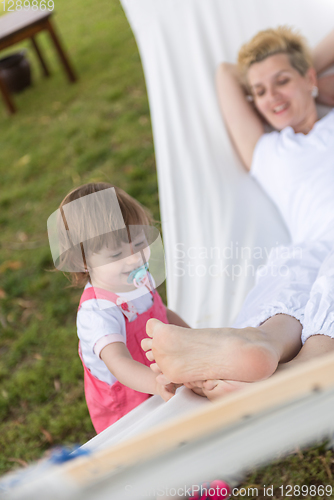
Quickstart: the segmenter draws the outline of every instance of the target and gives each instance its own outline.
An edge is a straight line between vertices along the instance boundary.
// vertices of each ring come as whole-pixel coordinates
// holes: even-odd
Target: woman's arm
[[[121,342],[115,342],[104,347],[101,351],[100,356],[111,373],[124,385],[139,392],[150,394],[159,394],[166,402],[174,395],[176,388],[173,384],[161,385],[156,379],[157,375],[147,366],[133,360],[125,344]]]
[[[318,78],[318,85],[319,94],[317,98],[317,103],[323,104],[327,106],[334,107],[334,74],[331,74]]]
[[[334,64],[334,29],[317,45],[313,51],[313,64],[315,69],[318,74],[324,71]],[[318,78],[318,83],[319,95],[317,99],[317,102],[333,107],[334,105],[334,74],[330,74]]]
[[[250,171],[255,146],[260,137],[264,134],[264,126],[253,105],[247,101],[245,91],[242,85],[237,66],[233,64],[226,63],[222,63],[218,68],[216,76],[216,82],[219,104],[227,128],[233,142],[242,160],[245,167]]]
[[[332,65],[334,64],[334,29],[314,48],[313,53],[313,64],[315,69],[318,74],[324,71]]]

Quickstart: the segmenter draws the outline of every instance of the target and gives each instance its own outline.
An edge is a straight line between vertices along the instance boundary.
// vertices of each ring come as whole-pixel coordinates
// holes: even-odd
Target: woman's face
[[[248,82],[251,88],[254,99],[255,106],[263,117],[277,130],[281,130],[287,126],[291,126],[296,132],[300,132],[307,133],[313,126],[317,119],[314,99],[311,94],[313,86],[316,85],[316,74],[314,69],[310,68],[304,76],[291,66],[288,55],[280,53],[268,57],[262,61],[251,65],[247,74]]]

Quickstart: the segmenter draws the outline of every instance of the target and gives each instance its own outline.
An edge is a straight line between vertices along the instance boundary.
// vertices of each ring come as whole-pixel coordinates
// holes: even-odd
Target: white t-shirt
[[[315,240],[334,240],[334,109],[316,123],[308,134],[297,133],[289,126],[280,131],[274,131],[263,135],[256,144],[250,173],[255,178],[277,206],[290,232],[293,243],[304,242]]]
[[[117,380],[111,373],[99,356],[102,348],[111,343],[116,342],[122,342],[126,343],[126,337],[125,318],[119,307],[107,300],[101,299],[92,299],[82,303],[81,307],[77,314],[77,334],[79,338],[83,360],[86,366],[95,377],[111,385]],[[152,295],[145,286],[143,286],[135,290],[123,293],[117,293],[117,295],[133,303],[139,315],[149,309],[153,303]],[[88,283],[85,288],[90,288],[92,285]]]

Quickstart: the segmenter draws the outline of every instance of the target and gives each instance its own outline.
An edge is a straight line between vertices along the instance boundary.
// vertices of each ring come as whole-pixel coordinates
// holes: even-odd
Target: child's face
[[[132,283],[128,283],[127,280],[131,272],[141,266],[150,259],[150,249],[147,243],[144,233],[137,235],[130,244],[122,242],[117,248],[111,248],[103,247],[98,253],[93,253],[89,260],[88,267],[92,284],[93,286],[105,289],[115,293],[120,292],[126,292],[136,289]],[[142,254],[145,256],[143,261]]]

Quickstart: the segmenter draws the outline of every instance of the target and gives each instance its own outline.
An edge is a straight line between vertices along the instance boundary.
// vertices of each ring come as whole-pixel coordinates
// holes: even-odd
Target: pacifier
[[[131,272],[127,279],[128,284],[129,283],[133,283],[134,286],[138,288],[139,287],[144,285],[147,281],[147,278],[148,264],[146,261],[146,263]]]

